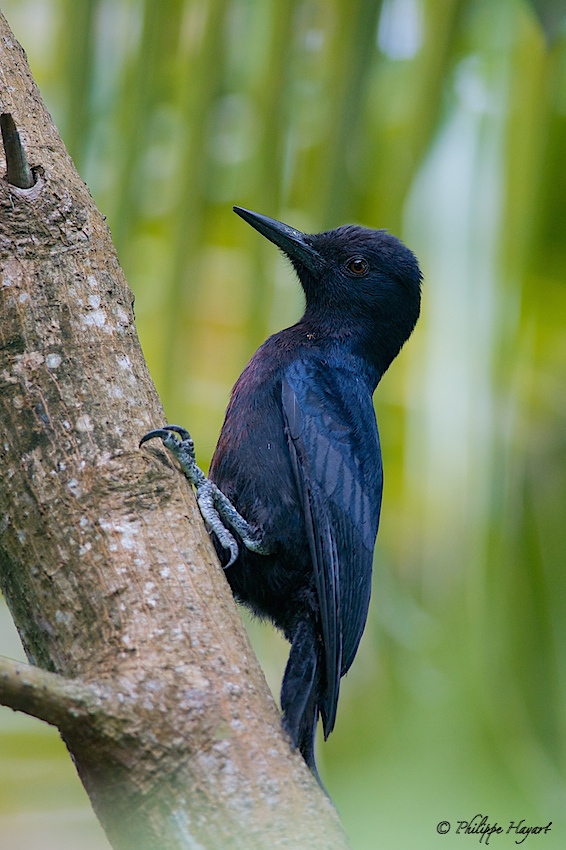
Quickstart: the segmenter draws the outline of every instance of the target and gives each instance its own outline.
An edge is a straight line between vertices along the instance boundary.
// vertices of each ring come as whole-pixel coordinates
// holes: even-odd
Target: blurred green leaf
[[[552,44],[560,34],[564,32],[564,26],[566,19],[566,9],[562,0],[530,0],[531,3],[542,25],[548,43]]]

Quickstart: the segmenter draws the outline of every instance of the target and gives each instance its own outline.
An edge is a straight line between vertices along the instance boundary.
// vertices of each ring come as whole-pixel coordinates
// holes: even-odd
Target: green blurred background
[[[418,254],[425,275],[423,314],[418,328],[375,394],[385,465],[384,504],[376,554],[374,593],[369,620],[355,665],[343,684],[336,731],[319,751],[320,770],[355,849],[457,848],[479,844],[478,836],[454,835],[456,823],[480,813],[506,827],[511,820],[553,827],[525,843],[543,850],[566,847],[566,208],[566,4],[561,0],[147,0],[3,0],[1,7],[28,54],[32,70],[80,172],[109,223],[122,264],[135,293],[139,335],[169,420],[189,426],[203,467],[210,461],[232,384],[259,342],[299,316],[303,298],[291,271],[275,249],[231,213],[234,202],[316,232],[351,220],[392,230]],[[4,709],[0,711],[0,847],[4,850],[108,850],[68,757],[54,729]],[[288,649],[271,629],[248,623],[271,687],[277,693]],[[0,609],[0,652],[24,657],[4,604]],[[489,845],[510,849],[518,836],[496,835]],[[448,836],[435,832],[441,819],[454,825]]]

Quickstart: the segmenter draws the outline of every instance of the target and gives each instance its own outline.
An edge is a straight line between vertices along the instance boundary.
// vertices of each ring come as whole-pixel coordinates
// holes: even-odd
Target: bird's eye
[[[360,257],[353,257],[347,261],[346,266],[349,271],[356,276],[360,276],[364,275],[367,271],[369,266],[366,260]]]

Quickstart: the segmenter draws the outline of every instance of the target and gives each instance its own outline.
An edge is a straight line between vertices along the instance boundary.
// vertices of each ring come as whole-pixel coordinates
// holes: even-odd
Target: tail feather
[[[314,627],[308,621],[301,621],[293,639],[290,653],[282,683],[281,698],[281,705],[283,713],[283,726],[291,738],[293,746],[298,748],[311,771],[320,783],[314,753],[315,734],[319,715],[320,683],[320,657]]]

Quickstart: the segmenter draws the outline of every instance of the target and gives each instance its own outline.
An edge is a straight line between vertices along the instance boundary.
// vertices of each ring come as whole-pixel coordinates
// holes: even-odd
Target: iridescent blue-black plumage
[[[373,550],[378,527],[382,492],[382,461],[372,396],[378,382],[411,333],[419,315],[421,274],[415,257],[399,240],[384,231],[351,226],[309,236],[258,214],[235,207],[237,213],[288,254],[306,293],[305,314],[297,324],[269,338],[257,351],[235,385],[209,475],[251,527],[266,555],[240,545],[238,558],[225,573],[236,597],[260,616],[269,618],[291,642],[291,650],[283,681],[281,699],[285,727],[315,774],[314,736],[319,715],[327,738],[334,725],[341,678],[351,666],[365,625],[370,597]],[[225,563],[229,558],[217,540],[218,553]]]

